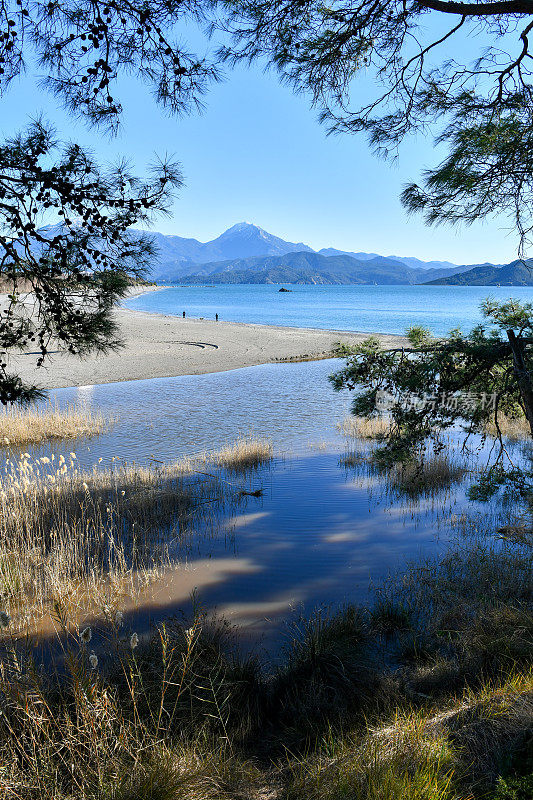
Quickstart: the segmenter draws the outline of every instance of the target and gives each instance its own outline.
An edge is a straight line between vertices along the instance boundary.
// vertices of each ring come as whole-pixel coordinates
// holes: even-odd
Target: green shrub
[[[496,788],[490,799],[491,800],[531,800],[533,797],[533,772],[531,775],[508,779],[499,778]]]

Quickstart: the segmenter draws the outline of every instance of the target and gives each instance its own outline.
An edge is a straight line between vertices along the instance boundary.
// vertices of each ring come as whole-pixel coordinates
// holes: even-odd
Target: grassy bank
[[[122,614],[124,596],[159,574],[176,556],[175,547],[215,526],[221,509],[245,502],[239,476],[272,457],[270,444],[249,439],[208,457],[149,468],[132,466],[88,472],[77,469],[75,456],[8,462],[3,476],[0,513],[0,624],[3,629],[0,674],[0,796],[20,800],[364,800],[530,800],[532,793],[533,751],[533,539],[526,529],[518,539],[498,538],[490,527],[479,529],[442,556],[414,564],[379,587],[370,606],[323,610],[294,624],[289,642],[276,661],[241,653],[238,632],[222,620],[205,615],[197,605],[188,621],[170,620],[142,638]],[[53,660],[39,658],[23,631],[46,615],[52,615],[56,631]],[[454,464],[429,468],[430,488],[454,478]],[[79,623],[79,606],[100,610],[93,623]]]
[[[441,560],[415,566],[385,586],[371,609],[348,607],[334,613],[321,612],[295,626],[292,641],[276,665],[240,655],[232,629],[222,622],[207,618],[199,611],[186,625],[171,621],[142,642],[116,615],[108,621],[106,641],[94,646],[94,631],[88,628],[64,638],[62,666],[56,674],[35,665],[21,647],[11,649],[8,626],[0,683],[3,711],[0,721],[0,750],[4,767],[0,775],[3,796],[31,798],[213,798],[283,798],[287,800],[395,800],[455,800],[473,798],[529,798],[531,794],[508,794],[507,787],[530,787],[533,710],[533,653],[532,578],[530,549],[480,544],[477,549],[453,552]],[[60,603],[56,610],[59,627],[69,625]]]

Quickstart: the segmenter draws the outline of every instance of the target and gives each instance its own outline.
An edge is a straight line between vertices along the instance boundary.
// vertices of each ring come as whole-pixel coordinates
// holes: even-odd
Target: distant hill
[[[192,272],[195,267],[207,263],[258,256],[280,255],[296,251],[315,252],[305,243],[295,243],[286,241],[265,231],[259,227],[250,223],[242,222],[231,227],[214,240],[202,243],[193,238],[186,238],[174,235],[166,235],[159,232],[148,231],[155,245],[158,255],[150,275],[155,280],[173,280]],[[51,237],[61,228],[61,224],[40,228],[43,234]],[[141,233],[135,229],[129,229],[132,234]]]
[[[150,276],[157,281],[197,283],[203,282],[208,274],[212,283],[275,282],[272,271],[281,268],[298,271],[297,282],[302,283],[422,283],[471,269],[471,265],[460,266],[443,261],[424,262],[413,257],[382,256],[376,253],[342,251],[334,248],[325,248],[317,253],[304,243],[288,242],[250,223],[243,222],[234,225],[214,240],[204,243],[192,239],[153,233],[154,242],[159,251],[159,256]],[[347,258],[351,261],[326,264],[320,258],[331,259]],[[233,278],[215,277],[220,272],[235,272]],[[311,260],[293,259],[296,255],[312,256]],[[285,257],[283,262],[269,260],[276,257]]]
[[[414,257],[408,257],[392,255],[386,257],[404,264],[414,269],[426,269],[453,270],[459,272],[469,268],[468,266],[461,266],[445,261],[433,261],[425,262]],[[327,256],[344,255],[348,255],[360,260],[369,260],[379,256],[375,253],[371,253],[347,251],[338,250],[334,248],[324,248],[317,252]]]
[[[421,283],[422,278],[427,276],[428,271],[412,269],[399,262],[380,256],[362,261],[346,255],[334,256],[326,256],[318,253],[296,252],[280,256],[240,259],[202,265],[201,269],[190,275],[181,277],[179,283],[192,284],[209,283],[214,284],[267,283],[320,284],[414,284]]]
[[[516,260],[507,265],[499,266],[487,264],[478,266],[463,273],[428,281],[426,282],[433,285],[450,285],[505,286],[533,286],[533,260],[524,261]]]

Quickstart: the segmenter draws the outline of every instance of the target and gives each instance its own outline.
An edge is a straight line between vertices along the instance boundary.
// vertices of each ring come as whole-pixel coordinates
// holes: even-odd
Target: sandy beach
[[[115,311],[125,346],[115,353],[91,356],[83,360],[68,354],[53,353],[42,368],[35,368],[36,354],[29,353],[10,359],[10,364],[23,379],[48,389],[151,378],[212,373],[272,362],[323,358],[329,356],[338,342],[354,343],[362,341],[368,334],[363,334],[300,328],[280,327],[196,319],[184,319],[175,316],[133,311],[119,307]],[[402,336],[380,336],[385,343],[397,345],[405,341]]]

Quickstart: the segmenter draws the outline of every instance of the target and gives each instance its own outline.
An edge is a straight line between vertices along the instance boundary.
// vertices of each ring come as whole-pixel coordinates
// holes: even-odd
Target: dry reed
[[[390,429],[390,420],[383,416],[368,418],[362,417],[350,416],[345,418],[342,422],[337,423],[337,430],[346,437],[365,439],[378,439],[386,435]]]
[[[145,647],[115,623],[107,644],[113,655],[111,680],[91,645],[92,632],[89,627],[76,636],[67,630],[63,609],[58,607],[57,620],[63,635],[63,666],[56,672],[50,668],[42,672],[25,661],[29,654],[8,644],[0,673],[0,689],[4,708],[0,720],[0,759],[11,766],[0,773],[0,796],[30,800],[61,800],[107,798],[115,800],[228,800],[257,782],[258,768],[235,756],[222,734],[229,732],[226,706],[229,698],[244,710],[243,692],[246,679],[253,687],[253,678],[246,678],[246,671],[225,658],[215,637],[204,631],[201,618],[196,616],[190,627],[161,627]]]
[[[416,458],[410,461],[396,463],[391,466],[387,464],[383,464],[375,458],[373,453],[360,449],[355,449],[342,456],[342,464],[347,468],[354,469],[364,476],[373,475],[382,476],[384,480],[384,491],[393,498],[400,498],[404,497],[414,499],[425,497],[434,498],[444,492],[448,491],[455,485],[461,482],[469,471],[465,463],[457,459],[453,453],[448,451],[438,454],[432,453],[422,458]]]
[[[258,468],[271,460],[273,456],[273,446],[267,439],[258,439],[251,437],[242,437],[233,444],[226,447],[216,453],[212,458],[216,466],[236,473]]]
[[[293,800],[454,800],[487,797],[505,764],[519,751],[531,728],[533,680],[526,663],[531,663],[533,625],[524,614],[524,575],[517,572],[519,553],[494,548],[480,568],[480,553],[454,553],[440,562],[415,567],[390,586],[415,602],[405,606],[412,625],[400,628],[392,641],[375,631],[366,610],[349,607],[333,615],[321,612],[295,632],[295,641],[283,660],[266,676],[255,661],[228,650],[227,625],[212,626],[197,609],[190,623],[161,625],[148,641],[141,642],[115,618],[103,649],[92,651],[91,630],[64,637],[63,665],[59,672],[38,668],[33,658],[9,638],[10,622],[0,619],[8,631],[0,672],[0,759],[0,790],[2,796],[32,800],[104,800],[223,800],[263,798]],[[426,644],[411,664],[397,670],[397,658],[405,649],[407,635],[433,636],[441,658],[448,656],[459,674],[473,654],[480,660],[477,674],[471,668],[448,684],[441,676],[434,690],[422,685],[420,671],[433,672],[439,663]],[[440,615],[457,604],[460,593],[469,608],[453,625]],[[58,627],[68,631],[62,603],[57,606]],[[496,590],[488,591],[484,581],[497,576]],[[417,614],[425,615],[426,623],[418,629]],[[487,657],[492,652],[499,662],[496,668]],[[502,570],[501,557],[514,561]],[[381,653],[371,660],[379,642]]]
[[[106,417],[100,412],[94,411],[81,404],[69,404],[63,408],[50,402],[43,406],[35,408],[11,408],[0,413],[0,445],[15,446],[35,444],[54,439],[69,439],[97,435],[103,433],[113,421]]]
[[[100,606],[103,595],[108,599],[124,591],[135,595],[146,582],[157,578],[168,565],[183,555],[193,536],[210,534],[216,527],[221,514],[244,502],[242,488],[205,471],[208,464],[213,463],[226,470],[242,473],[263,463],[272,456],[272,446],[266,441],[247,438],[220,452],[192,460],[184,458],[174,464],[146,467],[131,465],[86,471],[78,469],[75,453],[32,459],[27,452],[17,459],[7,458],[0,479],[0,595],[4,608],[12,617],[19,631],[35,624],[59,601],[64,604],[71,597],[71,608],[82,599],[86,607]]]
[[[163,569],[175,555],[176,548],[201,527],[207,529],[228,498],[238,502],[238,494],[214,477],[195,474],[191,462],[183,461],[173,465],[152,468],[129,466],[84,472],[77,469],[75,453],[66,456],[31,459],[27,453],[18,461],[6,459],[0,486],[0,594],[5,609],[20,630],[38,621],[58,601],[65,602],[68,597],[78,603],[81,596],[89,607],[106,593],[115,595],[129,586],[128,591],[134,592]],[[169,551],[169,542],[174,542],[174,551]]]
[[[526,440],[531,438],[531,432],[529,424],[525,416],[515,417],[510,417],[503,414],[499,414],[498,419],[498,425],[500,433],[505,438],[514,441]],[[498,430],[492,418],[485,427],[486,432],[490,437],[498,438]]]
[[[392,489],[399,494],[413,497],[420,496],[434,496],[450,488],[461,481],[467,472],[466,466],[456,463],[446,454],[440,454],[424,459],[412,461],[401,464],[394,465],[389,472],[389,478]]]

